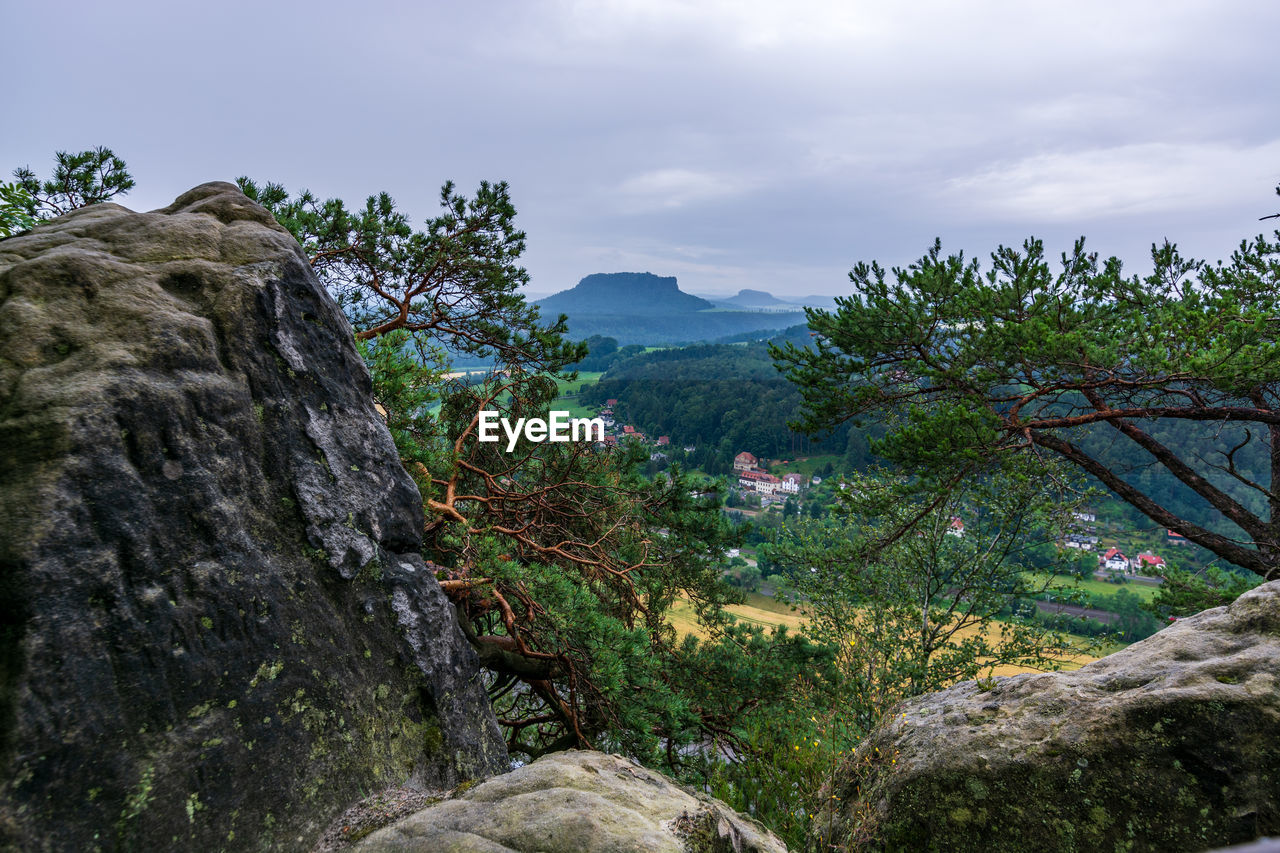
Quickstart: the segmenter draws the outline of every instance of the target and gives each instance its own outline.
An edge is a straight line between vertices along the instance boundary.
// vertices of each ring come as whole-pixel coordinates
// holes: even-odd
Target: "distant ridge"
[[[834,309],[836,305],[834,296],[824,295],[808,295],[795,301],[806,306],[828,309]]]
[[[674,276],[661,277],[650,273],[620,272],[591,274],[583,278],[575,287],[536,301],[546,316],[564,313],[572,317],[592,315],[678,315],[715,308],[711,302],[681,291]]]
[[[702,296],[722,308],[751,311],[785,311],[790,310],[799,311],[803,306],[831,309],[835,307],[834,297],[825,295],[809,295],[801,297],[784,296],[778,297],[767,291],[748,289],[743,289],[733,296],[724,296],[717,294],[702,294]]]
[[[740,307],[762,307],[785,306],[789,304],[767,292],[749,289],[741,289],[736,296],[721,300],[725,304]]]

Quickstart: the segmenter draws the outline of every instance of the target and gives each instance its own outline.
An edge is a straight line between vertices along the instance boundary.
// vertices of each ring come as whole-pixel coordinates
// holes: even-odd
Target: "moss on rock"
[[[0,243],[0,512],[0,849],[298,849],[362,791],[408,780],[446,785],[506,768],[504,747],[452,608],[419,556],[422,501],[372,403],[370,380],[341,312],[316,280],[292,236],[230,184],[197,186],[163,210],[137,214],[111,203],[85,208]]]
[[[1176,623],[1144,641],[1074,672],[1003,677],[988,691],[971,681],[909,702],[874,732],[841,771],[832,789],[835,804],[816,817],[808,849],[826,851],[832,843],[849,849],[930,851],[1197,851],[1280,833],[1280,639],[1273,630],[1280,622],[1280,581],[1249,591],[1234,603]]]

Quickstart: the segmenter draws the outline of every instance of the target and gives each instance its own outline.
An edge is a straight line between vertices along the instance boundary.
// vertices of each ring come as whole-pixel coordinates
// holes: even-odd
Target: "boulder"
[[[1197,851],[1280,834],[1280,580],[1252,589],[1231,604],[1178,621],[1152,637],[1073,672],[1023,675],[962,684],[907,702],[879,726],[838,773],[826,809],[815,817],[809,850],[866,849],[926,851]]]
[[[210,183],[188,191],[167,208],[143,214],[110,203],[84,208],[0,243],[0,849],[41,850],[306,849],[337,811],[366,791],[405,780],[445,786],[507,768],[505,750],[481,684],[476,659],[430,569],[417,554],[423,521],[421,499],[373,405],[370,381],[346,321],[313,274],[293,237],[231,184]]]
[[[668,853],[786,853],[786,847],[773,834],[714,799],[679,786],[661,774],[642,767],[619,756],[589,751],[568,751],[545,756],[528,765],[478,785],[374,833],[350,848],[353,853]]]

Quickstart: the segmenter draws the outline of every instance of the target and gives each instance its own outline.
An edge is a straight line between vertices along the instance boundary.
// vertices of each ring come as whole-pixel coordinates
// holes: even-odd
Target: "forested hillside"
[[[815,453],[845,453],[852,447],[851,466],[866,463],[866,442],[861,433],[845,423],[826,436],[805,436],[789,428],[787,421],[795,416],[802,401],[796,387],[779,376],[764,342],[759,343],[698,345],[643,353],[621,360],[594,386],[584,390],[578,399],[586,405],[601,405],[610,398],[618,399],[617,416],[654,434],[668,434],[676,444],[697,446],[699,464],[710,473],[720,473],[736,453],[745,450],[754,454],[772,458]],[[807,338],[807,329],[795,326],[788,334]]]
[[[655,316],[640,316],[622,313],[610,314],[590,314],[570,313],[568,323],[569,337],[579,340],[595,335],[615,337],[622,345],[635,344],[660,345],[679,344],[719,338],[759,330],[776,330],[804,321],[804,314],[798,312],[740,311],[711,310]]]

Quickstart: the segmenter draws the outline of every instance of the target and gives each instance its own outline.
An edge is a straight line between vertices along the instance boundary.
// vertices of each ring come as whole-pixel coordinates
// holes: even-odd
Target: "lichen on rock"
[[[831,806],[816,816],[808,849],[947,851],[1196,851],[1280,833],[1280,584],[1278,580],[1249,591],[1231,604],[1178,621],[1152,637],[1073,672],[1022,675],[997,679],[990,685],[970,681],[907,702],[877,728],[840,771],[829,793]]]
[[[139,214],[109,203],[85,208],[0,243],[0,849],[295,849],[307,845],[334,814],[366,790],[406,781],[444,786],[506,768],[505,749],[453,610],[419,555],[422,502],[373,406],[370,381],[344,317],[316,279],[292,236],[230,183],[197,186],[163,210]]]

